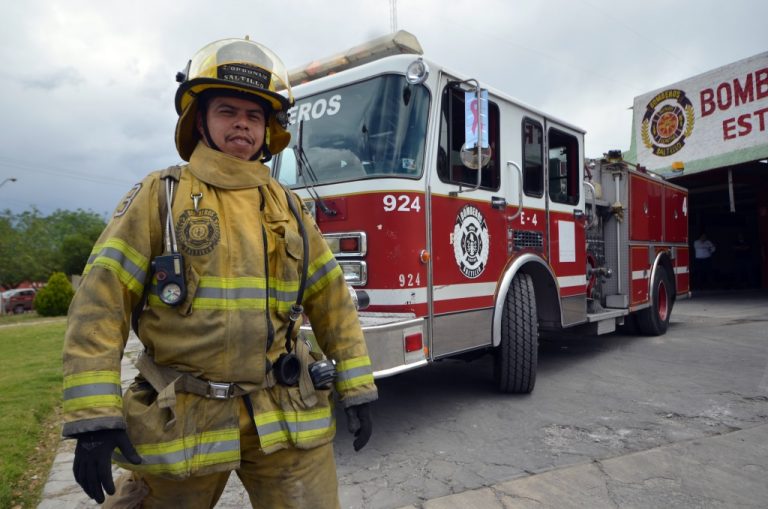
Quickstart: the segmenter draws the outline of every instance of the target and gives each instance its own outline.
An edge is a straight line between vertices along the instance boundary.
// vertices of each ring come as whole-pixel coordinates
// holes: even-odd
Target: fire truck
[[[630,324],[649,336],[665,334],[676,298],[690,296],[686,190],[623,161],[618,151],[597,160],[585,160],[583,129],[524,104],[478,81],[424,59],[421,47],[414,35],[401,31],[292,71],[290,77],[296,104],[290,112],[291,146],[272,161],[273,176],[305,198],[361,306],[359,313],[376,378],[399,374],[446,358],[494,355],[494,379],[501,392],[528,393],[534,389],[539,335],[605,334]]]

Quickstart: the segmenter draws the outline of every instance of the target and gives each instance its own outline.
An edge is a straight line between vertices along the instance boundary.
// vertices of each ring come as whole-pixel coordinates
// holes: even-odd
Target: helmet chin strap
[[[207,121],[207,111],[200,116],[201,118],[202,129],[206,144],[211,148],[220,152],[222,151],[214,142],[210,133]],[[205,106],[206,110],[207,110],[207,103]]]

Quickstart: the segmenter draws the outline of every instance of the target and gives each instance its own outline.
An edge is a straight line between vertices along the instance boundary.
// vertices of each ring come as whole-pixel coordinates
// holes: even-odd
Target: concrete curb
[[[768,493],[768,424],[726,434],[691,440],[605,460],[594,461],[505,482],[492,486],[426,501],[420,505],[406,506],[400,509],[493,509],[590,508],[595,509],[624,507],[639,508],[766,508]]]

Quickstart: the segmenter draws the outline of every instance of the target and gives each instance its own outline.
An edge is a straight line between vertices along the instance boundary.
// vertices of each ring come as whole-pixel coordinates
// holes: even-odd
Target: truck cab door
[[[547,199],[547,244],[550,263],[557,277],[561,304],[563,326],[571,325],[585,321],[586,317],[586,230],[585,199],[582,185],[584,168],[583,133],[579,132],[567,127],[546,122],[545,183]]]
[[[488,102],[488,126],[489,156],[482,169],[474,169],[466,165],[461,156],[461,149],[465,142],[466,110],[467,92],[475,89],[444,74],[441,78],[439,114],[437,120],[436,161],[429,178],[431,214],[430,227],[432,258],[431,313],[433,318],[432,355],[438,357],[492,343],[491,328],[494,297],[498,276],[506,262],[506,202],[503,198],[502,174],[506,168],[500,153],[499,105],[491,96]]]

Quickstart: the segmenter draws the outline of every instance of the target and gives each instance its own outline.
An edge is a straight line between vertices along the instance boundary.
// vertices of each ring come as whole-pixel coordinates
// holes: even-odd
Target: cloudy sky
[[[82,209],[108,215],[126,191],[148,172],[180,161],[173,144],[175,75],[196,50],[213,40],[249,35],[278,53],[290,69],[391,32],[390,0],[226,0],[144,1],[26,0],[5,3],[0,21],[0,181],[15,177],[0,188],[0,208],[20,212],[36,206],[46,216],[57,209]],[[597,156],[612,148],[629,149],[633,97],[768,49],[765,21],[768,17],[768,2],[761,0],[642,0],[397,0],[397,27],[417,35],[428,59],[474,77],[525,102],[587,129],[586,155]]]

